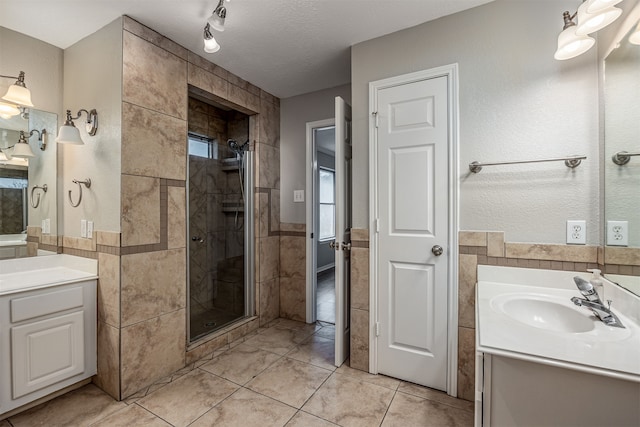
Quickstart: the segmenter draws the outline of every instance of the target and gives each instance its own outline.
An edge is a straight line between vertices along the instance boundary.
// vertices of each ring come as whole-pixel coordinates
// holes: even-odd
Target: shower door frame
[[[254,231],[255,220],[254,215],[254,195],[255,191],[254,170],[254,148],[252,143],[249,149],[245,151],[244,158],[245,165],[244,170],[245,187],[244,224],[245,229],[244,238],[244,316],[226,325],[226,327],[255,315],[255,275],[254,256],[255,252]],[[191,340],[191,303],[190,294],[191,290],[190,273],[190,258],[189,243],[191,239],[190,232],[190,217],[189,194],[190,190],[188,141],[191,136],[206,139],[211,143],[214,139],[205,137],[189,132],[187,136],[186,188],[185,194],[186,216],[185,220],[186,232],[186,316],[186,339],[187,349],[197,343],[209,340],[211,335],[224,328],[218,328]]]

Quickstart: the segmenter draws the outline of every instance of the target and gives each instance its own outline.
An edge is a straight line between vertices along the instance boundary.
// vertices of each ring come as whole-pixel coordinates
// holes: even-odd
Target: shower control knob
[[[443,254],[443,249],[442,247],[438,245],[434,245],[431,250],[432,252],[435,256],[439,256]]]

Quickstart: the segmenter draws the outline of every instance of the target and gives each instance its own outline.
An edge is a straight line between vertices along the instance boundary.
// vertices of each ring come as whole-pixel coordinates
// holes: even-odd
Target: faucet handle
[[[608,309],[609,311],[611,306],[612,300],[608,299],[607,301],[608,307]]]

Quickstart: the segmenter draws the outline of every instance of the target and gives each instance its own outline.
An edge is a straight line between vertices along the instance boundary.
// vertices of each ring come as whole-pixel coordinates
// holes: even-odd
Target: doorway
[[[370,172],[371,222],[374,228],[371,245],[371,362],[372,371],[456,394],[457,370],[457,84],[457,69],[455,65],[405,75],[370,83]]]
[[[307,257],[311,261],[308,269],[308,282],[311,286],[311,298],[307,298],[307,323],[318,321],[335,324],[335,253],[333,245],[335,241],[335,127],[333,119],[307,123],[310,160],[307,164],[308,186],[308,211],[312,212],[307,224],[312,224],[310,228],[313,242]]]
[[[351,192],[352,151],[351,130],[351,107],[340,97],[335,97],[335,118],[327,120],[307,123],[307,154],[306,158],[307,172],[307,231],[307,266],[306,319],[309,324],[318,321],[317,293],[318,289],[318,247],[323,244],[327,244],[333,253],[334,269],[335,357],[335,365],[339,367],[348,358],[350,341],[350,266],[352,201]],[[319,167],[319,161],[322,153],[318,149],[319,141],[324,140],[329,144],[329,135],[333,135],[335,151],[334,170]],[[321,179],[325,190],[321,191]]]

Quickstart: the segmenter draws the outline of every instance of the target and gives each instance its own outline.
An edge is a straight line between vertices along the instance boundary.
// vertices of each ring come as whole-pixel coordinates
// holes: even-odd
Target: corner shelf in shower
[[[222,204],[222,212],[229,213],[237,213],[235,212],[243,213],[244,211],[244,204],[238,201],[234,200],[231,200],[227,201],[223,201]]]
[[[221,164],[222,162],[221,170],[227,172],[234,172],[239,170],[240,166],[240,160],[239,160],[235,158],[231,158],[227,159],[222,159]]]

